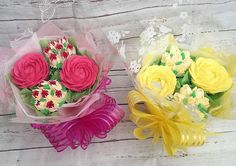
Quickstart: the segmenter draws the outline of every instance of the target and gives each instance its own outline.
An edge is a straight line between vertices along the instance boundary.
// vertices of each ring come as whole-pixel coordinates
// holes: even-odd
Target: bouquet
[[[104,94],[104,90],[111,81],[107,76],[112,64],[112,60],[117,53],[111,45],[101,31],[89,31],[78,34],[74,32],[63,33],[57,26],[50,22],[45,24],[35,33],[29,39],[22,39],[12,42],[12,49],[2,49],[2,64],[3,69],[1,72],[1,100],[4,107],[3,111],[9,113],[11,110],[17,114],[11,121],[23,123],[31,123],[32,127],[40,130],[47,138],[57,151],[62,151],[69,146],[74,149],[80,146],[85,150],[93,137],[104,138],[107,134],[123,117],[124,113],[113,98]],[[95,41],[102,41],[102,44]]]
[[[120,54],[123,59],[128,73],[136,89],[129,92],[128,97],[128,103],[130,111],[130,120],[138,126],[134,130],[134,136],[139,139],[153,138],[153,143],[157,143],[161,136],[163,140],[163,145],[168,155],[174,155],[176,150],[185,148],[191,146],[198,146],[203,145],[207,137],[216,134],[207,130],[208,122],[220,118],[225,118],[232,119],[236,117],[232,110],[235,104],[232,97],[234,92],[235,84],[233,80],[236,73],[236,56],[224,49],[218,49],[212,45],[208,45],[209,41],[206,42],[208,38],[202,34],[189,36],[185,34],[176,37],[171,33],[172,29],[162,24],[156,24],[151,21],[150,25],[139,35],[140,43],[133,43],[129,45],[122,41],[121,45],[116,41],[117,47],[120,47]]]

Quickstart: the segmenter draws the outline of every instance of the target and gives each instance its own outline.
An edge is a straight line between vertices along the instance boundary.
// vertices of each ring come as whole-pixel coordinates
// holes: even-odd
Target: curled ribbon
[[[101,97],[99,103],[94,103],[89,109],[96,109],[93,112],[83,117],[71,120],[71,121],[64,122],[57,124],[30,124],[33,128],[41,130],[41,131],[57,151],[60,152],[64,150],[68,147],[75,149],[80,146],[82,149],[86,149],[91,142],[93,137],[101,138],[105,138],[110,131],[114,128],[123,117],[124,115],[122,108],[117,105],[115,99],[101,92]]]
[[[144,95],[137,91],[133,90],[128,93],[128,103],[130,111],[131,111],[130,118],[138,127],[134,131],[135,137],[139,139],[145,139],[153,137],[153,143],[157,143],[161,135],[163,139],[163,145],[169,156],[174,154],[178,148],[184,148],[190,146],[199,146],[204,144],[206,138],[207,132],[203,123],[198,123],[194,122],[191,116],[184,107],[179,104],[175,103],[169,104],[165,106],[160,106],[147,99]],[[144,107],[142,107],[144,103]]]

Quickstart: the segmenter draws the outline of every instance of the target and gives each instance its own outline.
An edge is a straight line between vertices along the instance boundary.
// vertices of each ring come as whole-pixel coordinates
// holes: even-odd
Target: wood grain
[[[197,16],[207,10],[209,14],[204,17],[207,17],[200,20],[199,24],[204,24],[206,21],[213,20],[219,21],[219,28],[223,31],[235,31],[236,26],[234,21],[226,21],[228,20],[232,20],[236,14],[234,8],[236,1],[202,1],[199,3],[192,1],[186,1],[191,3],[182,4],[176,9],[172,7],[173,1],[148,1],[143,4],[143,1],[134,0],[130,1],[125,1],[119,2],[119,7],[116,5],[110,5],[111,1],[106,2],[100,1],[88,4],[84,3],[76,3],[73,9],[69,8],[57,8],[54,20],[59,26],[65,30],[70,29],[74,27],[74,20],[78,26],[89,22],[90,26],[94,28],[102,27],[104,31],[115,30],[126,30],[131,32],[126,37],[128,38],[137,37],[143,29],[144,25],[140,24],[140,21],[149,20],[155,17],[158,19],[166,18],[166,26],[171,25],[174,21],[176,28],[175,34],[179,34],[181,31],[181,27],[182,23],[179,18],[179,14],[182,10],[193,14],[193,16]],[[0,19],[0,23],[1,45],[6,45],[8,40],[5,39],[11,39],[10,34],[14,34],[22,32],[29,27],[36,31],[40,24],[40,13],[37,3],[33,3],[34,6],[29,7],[25,1],[26,6],[22,5],[15,9],[1,8],[0,15],[4,18],[14,17],[14,20],[4,19]],[[140,9],[140,3],[147,7],[137,10],[138,6]],[[82,17],[84,13],[88,13],[90,18]],[[102,12],[106,12],[109,8],[110,13],[105,15]],[[24,13],[16,13],[21,11],[24,7]],[[101,16],[96,12],[102,10]],[[90,9],[97,5],[96,9],[92,10]],[[87,10],[92,12],[83,12]],[[119,13],[115,12],[119,9]],[[111,7],[107,8],[107,5]]]
[[[67,150],[62,153],[56,153],[51,147],[38,148],[22,149],[21,151],[17,150],[8,151],[4,152],[0,152],[0,155],[3,163],[7,165],[28,165],[32,163],[35,165],[51,165],[56,163],[61,166],[68,165],[126,165],[130,164],[141,165],[189,165],[189,164],[197,166],[198,165],[224,165],[226,161],[231,161],[226,165],[234,165],[233,161],[235,161],[233,153],[236,147],[235,144],[227,144],[224,142],[232,142],[235,138],[235,133],[225,133],[224,136],[226,137],[213,137],[209,139],[210,143],[206,143],[204,146],[197,148],[190,148],[187,153],[179,153],[171,158],[166,156],[160,144],[154,145],[156,146],[151,145],[151,140],[139,141],[141,140],[124,140],[113,142],[93,143],[86,151],[80,150]],[[214,152],[211,151],[214,149]]]

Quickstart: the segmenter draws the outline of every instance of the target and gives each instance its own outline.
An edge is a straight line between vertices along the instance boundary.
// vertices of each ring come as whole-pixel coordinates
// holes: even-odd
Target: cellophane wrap
[[[124,115],[123,111],[117,104],[115,99],[109,96],[104,93],[106,88],[112,82],[108,77],[108,73],[112,67],[114,60],[118,54],[116,49],[111,44],[104,33],[99,29],[89,29],[89,24],[83,23],[83,28],[76,29],[73,27],[67,31],[63,31],[53,23],[49,21],[48,23],[42,24],[36,32],[31,32],[26,35],[21,36],[10,42],[10,48],[0,48],[1,63],[0,80],[0,101],[1,105],[0,114],[5,115],[3,114],[11,115],[9,119],[1,118],[2,121],[7,121],[21,123],[31,123],[33,128],[40,129],[57,151],[62,151],[69,146],[73,149],[80,146],[85,150],[93,137],[104,138],[111,129],[121,120]],[[53,40],[64,37],[64,36],[73,38],[73,42],[81,52],[85,51],[97,64],[99,68],[99,73],[93,89],[89,94],[84,96],[74,103],[63,104],[59,109],[57,115],[45,116],[40,116],[28,107],[25,104],[20,97],[19,90],[11,81],[9,75],[15,62],[27,53],[32,52],[37,52],[42,53],[40,42],[44,40]]]
[[[202,13],[191,13],[186,11],[180,12],[176,10],[177,6],[173,5],[171,12],[168,12],[169,17],[179,17],[178,21],[173,22],[171,19],[159,18],[154,18],[147,20],[142,20],[135,16],[134,19],[137,20],[138,27],[143,27],[133,32],[124,30],[119,32],[115,31],[110,31],[110,37],[114,44],[119,50],[122,59],[135,89],[129,92],[128,97],[128,101],[130,113],[130,120],[134,122],[137,126],[134,131],[135,137],[139,139],[153,138],[153,143],[158,142],[160,135],[163,139],[163,145],[166,151],[169,155],[173,155],[178,149],[184,149],[190,146],[198,146],[203,145],[207,137],[215,135],[214,131],[208,131],[207,128],[212,121],[217,122],[218,118],[225,119],[235,119],[236,115],[235,106],[235,98],[236,50],[235,44],[233,40],[236,36],[235,31],[224,31],[224,26],[217,21],[210,12]],[[211,96],[206,96],[207,93],[197,87],[194,89],[186,86],[192,82],[190,72],[190,64],[184,73],[181,69],[185,67],[179,68],[175,67],[178,65],[188,65],[188,62],[182,61],[176,61],[172,70],[166,69],[168,65],[167,57],[164,62],[161,59],[165,52],[173,61],[175,55],[173,55],[176,50],[183,59],[189,58],[191,62],[196,62],[189,57],[205,59],[210,59],[227,70],[227,77],[233,84],[223,93],[217,93],[216,89],[225,85],[227,80],[221,79],[225,75],[219,74],[218,78],[222,81],[215,84],[216,90]],[[193,99],[196,95],[194,91],[202,98],[201,100],[209,105],[210,100],[215,101],[216,105],[211,105],[207,110],[203,104],[198,104],[197,109],[202,111],[196,111],[196,108],[186,102],[186,103],[176,101],[174,93],[180,93],[177,95],[181,96],[181,90],[176,91],[179,83],[179,89],[184,86],[183,94],[187,88],[191,93]],[[211,65],[206,65],[206,68],[201,70],[203,77],[195,82],[204,81],[210,72],[217,76],[217,70],[212,70]],[[133,38],[129,38],[129,33],[136,34],[137,32],[137,37]]]

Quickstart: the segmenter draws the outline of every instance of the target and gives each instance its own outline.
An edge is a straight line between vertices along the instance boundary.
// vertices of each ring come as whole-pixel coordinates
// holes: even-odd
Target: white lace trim
[[[56,11],[56,8],[61,7],[67,7],[72,5],[75,1],[76,0],[41,0],[41,4],[40,2],[39,7],[41,14],[41,21],[44,23],[48,21],[53,18],[54,15]]]
[[[123,41],[122,42],[122,38],[123,38],[128,34],[131,32],[127,31],[123,31],[119,32],[115,31],[110,31],[107,33],[107,37],[112,44],[116,46],[119,51],[120,56],[125,60],[126,59],[125,52],[125,45]]]
[[[25,30],[17,36],[15,37],[14,41],[18,41],[23,39],[26,38],[31,37],[32,36],[34,32],[33,32],[32,28],[28,28]]]

